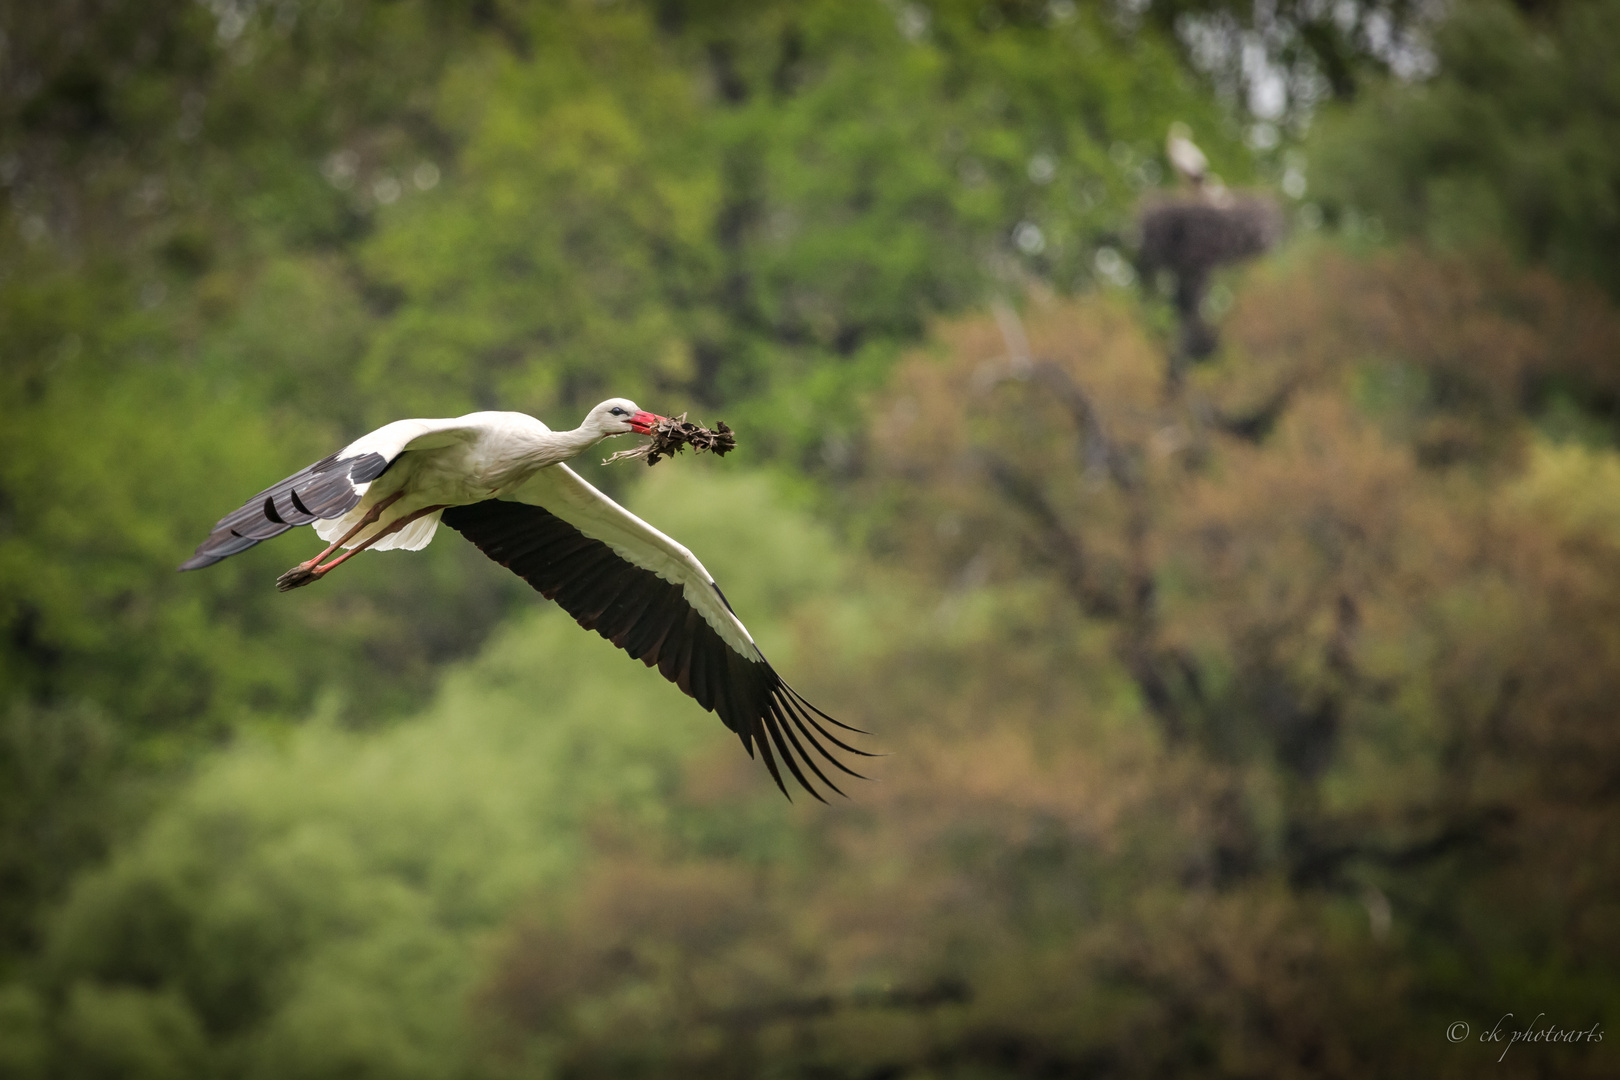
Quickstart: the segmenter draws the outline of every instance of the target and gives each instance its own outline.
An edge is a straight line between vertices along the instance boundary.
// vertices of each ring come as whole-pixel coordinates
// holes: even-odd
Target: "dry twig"
[[[618,452],[603,461],[606,465],[619,460],[645,457],[650,467],[663,457],[673,457],[686,446],[691,446],[695,452],[709,451],[721,457],[736,447],[734,432],[722,421],[717,423],[717,428],[713,431],[687,421],[685,412],[679,416],[662,420],[651,429],[649,441],[632,449]]]

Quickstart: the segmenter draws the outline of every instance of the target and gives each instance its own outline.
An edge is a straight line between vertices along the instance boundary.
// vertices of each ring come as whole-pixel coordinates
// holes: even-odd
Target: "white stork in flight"
[[[244,506],[223,518],[180,571],[203,568],[298,525],[312,524],[327,548],[277,579],[282,591],[313,583],[362,550],[420,550],[432,540],[440,521],[461,532],[489,557],[512,570],[581,623],[661,673],[738,735],[752,757],[756,743],[777,786],[788,795],[772,747],[804,790],[821,799],[801,765],[833,791],[840,791],[818,765],[817,756],[848,775],[859,777],[827,751],[822,740],[862,757],[821,723],[857,732],[810,705],[774,672],[706,569],[688,549],[615,503],[562,463],[609,436],[648,432],[665,418],[641,410],[628,399],[602,401],[573,431],[556,432],[524,413],[490,411],[449,419],[405,419],[382,427],[252,497]],[[341,546],[346,552],[326,561]]]

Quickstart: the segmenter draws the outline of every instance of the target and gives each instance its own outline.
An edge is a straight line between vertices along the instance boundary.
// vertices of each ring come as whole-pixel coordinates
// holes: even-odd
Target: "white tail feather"
[[[311,524],[321,540],[330,543],[347,533],[369,509],[363,501],[341,517],[329,519],[319,519]]]
[[[371,550],[379,551],[396,549],[413,551],[425,548],[432,540],[438,527],[442,511],[437,511],[413,522],[397,532],[372,545]]]
[[[440,518],[440,511],[418,520],[371,546],[371,550],[419,550],[426,547],[434,537]],[[312,525],[321,540],[331,543],[347,533],[364,515],[370,508],[361,504],[339,518],[315,521]],[[372,525],[351,542],[344,545],[345,549],[351,548],[376,532],[378,527]]]

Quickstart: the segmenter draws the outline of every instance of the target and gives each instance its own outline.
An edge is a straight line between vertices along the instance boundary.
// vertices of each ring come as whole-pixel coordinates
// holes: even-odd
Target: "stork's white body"
[[[377,504],[402,491],[402,497],[387,507],[375,524],[358,533],[343,547],[355,547],[424,507],[466,505],[510,494],[542,469],[567,461],[603,437],[582,428],[560,434],[532,416],[516,412],[484,411],[446,419],[413,419],[397,421],[357,439],[338,454],[341,460],[376,453],[395,463],[379,478],[356,488],[363,493],[360,503],[341,518],[317,521],[313,526],[324,541],[336,541]],[[442,513],[435,512],[371,544],[372,550],[420,550],[432,540]]]

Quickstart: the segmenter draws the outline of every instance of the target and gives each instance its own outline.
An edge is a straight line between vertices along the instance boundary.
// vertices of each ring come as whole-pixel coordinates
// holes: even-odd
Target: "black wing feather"
[[[682,587],[621,558],[608,544],[590,538],[542,507],[502,499],[446,509],[441,522],[461,532],[489,557],[514,571],[545,596],[554,600],[584,627],[593,630],[675,683],[738,735],[752,757],[757,743],[767,768],[783,794],[788,794],[772,745],[793,777],[817,800],[822,797],[800,768],[801,760],[828,788],[838,791],[817,766],[793,730],[795,725],[811,747],[850,775],[859,775],[835,760],[798,720],[794,705],[804,702],[761,657],[746,657],[732,649],[685,598]],[[831,737],[812,718],[811,727],[847,751],[870,757]],[[812,712],[836,724],[817,709]]]
[[[206,567],[293,528],[321,519],[337,518],[351,510],[362,496],[355,488],[380,476],[392,462],[380,454],[372,453],[341,459],[334,453],[253,496],[240,508],[220,520],[203,543],[198,546],[193,556],[178,568],[183,571]]]
[[[795,735],[792,726],[785,722],[782,710],[773,699],[770,705],[770,713],[775,718],[777,725],[794,747],[803,763],[829,788],[840,795],[844,794],[819,768],[813,756],[806,751]],[[806,740],[825,756],[827,751],[806,734]]]
[[[623,641],[617,636],[612,640],[633,658],[642,660],[648,667],[656,666],[658,659],[658,649],[672,627],[678,610],[680,586],[666,582],[666,593],[654,598],[622,635]]]

